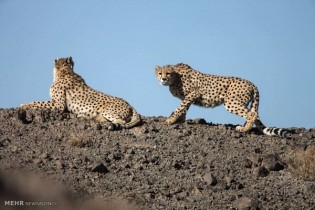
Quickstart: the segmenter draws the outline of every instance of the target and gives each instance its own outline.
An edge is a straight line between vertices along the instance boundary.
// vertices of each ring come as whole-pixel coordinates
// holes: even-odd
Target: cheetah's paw
[[[242,126],[236,126],[235,130],[236,128],[236,131],[242,132],[245,132],[245,128]]]
[[[30,104],[21,104],[19,107],[19,108],[26,109],[31,107]]]
[[[169,125],[174,124],[176,120],[173,118],[169,118],[164,122]]]

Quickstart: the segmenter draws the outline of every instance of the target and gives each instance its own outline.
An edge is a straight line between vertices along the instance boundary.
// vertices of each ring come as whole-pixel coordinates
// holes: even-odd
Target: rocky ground
[[[19,206],[13,206],[4,202],[11,200],[56,202],[55,208],[71,209],[67,205],[77,205],[76,210],[85,205],[94,205],[99,202],[104,202],[102,209],[143,209],[303,209],[315,209],[315,129],[292,128],[293,137],[289,139],[262,135],[255,129],[245,134],[237,132],[234,125],[222,125],[207,123],[202,119],[188,120],[184,123],[169,126],[163,123],[164,117],[143,117],[143,125],[127,130],[109,131],[99,123],[92,120],[79,119],[71,114],[46,111],[35,111],[15,109],[0,109],[0,209],[23,209]],[[40,203],[36,207],[42,210],[44,204]],[[117,201],[115,207],[110,207],[114,201]]]

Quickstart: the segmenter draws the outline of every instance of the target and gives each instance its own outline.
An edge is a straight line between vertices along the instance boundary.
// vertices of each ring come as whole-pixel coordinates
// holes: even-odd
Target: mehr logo
[[[7,206],[24,206],[24,201],[5,201],[4,205]]]
[[[4,205],[7,206],[56,206],[57,204],[57,202],[45,201],[4,201]]]

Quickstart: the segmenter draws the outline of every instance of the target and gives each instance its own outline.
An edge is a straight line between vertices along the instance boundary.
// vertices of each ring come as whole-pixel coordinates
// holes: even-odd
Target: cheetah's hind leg
[[[246,114],[246,122],[244,126],[238,126],[237,125],[236,130],[242,132],[246,132],[252,128],[257,118],[257,113],[250,111]]]
[[[237,101],[226,101],[224,105],[227,110],[232,113],[240,116],[246,119],[246,122],[244,126],[237,126],[236,129],[237,131],[242,132],[246,132],[252,128],[258,116],[256,112],[250,111],[247,107],[247,106]]]
[[[95,119],[100,122],[102,122],[107,129],[112,131],[113,130],[118,130],[124,128],[124,126],[126,123],[126,121],[122,119],[118,116],[114,116],[113,114],[109,114],[105,112],[103,112],[96,115]]]

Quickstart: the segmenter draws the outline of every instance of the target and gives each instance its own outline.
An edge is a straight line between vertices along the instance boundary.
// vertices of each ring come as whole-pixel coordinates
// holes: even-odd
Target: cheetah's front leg
[[[58,110],[63,111],[67,108],[66,101],[66,94],[65,90],[59,90],[59,94],[53,94],[51,100],[47,101],[37,102],[32,102],[25,104],[21,104],[20,107],[26,109],[26,108],[37,109],[54,109]]]
[[[41,102],[32,102],[25,104],[21,104],[20,107],[24,109],[30,108],[31,109],[55,109],[63,111],[66,107],[66,105],[64,103],[55,101],[45,101]]]
[[[173,124],[180,119],[185,119],[186,114],[190,106],[196,99],[200,97],[200,94],[199,94],[195,91],[187,95],[182,102],[177,108],[170,116],[165,122],[168,124]]]

